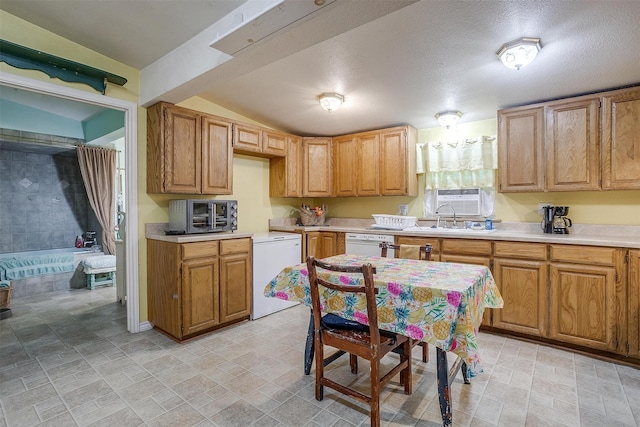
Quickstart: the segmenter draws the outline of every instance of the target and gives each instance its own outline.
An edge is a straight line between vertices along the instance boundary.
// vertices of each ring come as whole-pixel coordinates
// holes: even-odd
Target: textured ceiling
[[[452,109],[462,111],[462,123],[496,117],[496,109],[640,83],[640,0],[566,1],[557,0],[499,1],[422,0],[414,3],[406,2],[398,9],[370,22],[357,22],[369,5],[393,5],[393,1],[337,0],[327,12],[242,51],[234,58],[184,86],[183,97],[199,96],[264,124],[302,135],[335,135],[405,123],[421,128],[438,126],[434,116],[438,111]],[[170,2],[146,0],[119,1],[2,0],[0,8],[136,68],[140,68],[175,48],[243,2],[221,1],[181,1]],[[541,38],[543,48],[534,63],[519,71],[505,69],[494,54],[502,44],[524,36]],[[343,108],[330,114],[319,108],[316,98],[321,92],[342,92],[346,100]],[[345,29],[345,21],[358,24]],[[325,22],[332,12],[337,19]]]

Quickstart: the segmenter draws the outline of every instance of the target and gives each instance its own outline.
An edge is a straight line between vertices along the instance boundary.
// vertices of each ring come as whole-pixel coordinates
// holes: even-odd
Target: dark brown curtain
[[[102,236],[102,246],[105,254],[115,254],[115,236],[114,232],[115,220],[115,194],[116,150],[96,147],[77,146],[78,159],[83,180],[90,204],[103,229]]]

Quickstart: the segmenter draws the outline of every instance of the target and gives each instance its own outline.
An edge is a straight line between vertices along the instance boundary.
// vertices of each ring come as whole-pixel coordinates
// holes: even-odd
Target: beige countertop
[[[435,238],[450,238],[529,242],[568,244],[630,248],[640,248],[640,226],[614,225],[588,225],[574,224],[568,235],[554,234],[543,234],[539,223],[494,223],[495,230],[490,232],[469,230],[446,230],[431,228],[431,223],[424,221],[419,221],[420,228],[408,231],[400,230],[389,230],[373,228],[374,219],[366,219],[329,218],[323,226],[301,226],[295,225],[296,218],[286,218],[269,220],[270,231],[296,232],[327,231],[351,233],[362,233],[407,236],[421,236]]]
[[[205,233],[199,234],[177,235],[165,235],[168,224],[164,223],[147,223],[145,226],[145,237],[148,239],[164,241],[176,243],[185,243],[232,239],[245,238],[251,238],[253,233],[233,232]]]

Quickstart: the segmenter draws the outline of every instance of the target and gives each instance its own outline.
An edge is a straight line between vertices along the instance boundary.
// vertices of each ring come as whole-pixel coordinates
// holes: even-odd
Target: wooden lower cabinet
[[[305,246],[305,253],[304,260],[308,256],[313,256],[318,259],[327,257],[344,253],[344,250],[338,252],[338,234],[342,234],[344,233],[328,232],[309,232],[304,234]]]
[[[492,327],[542,337],[546,337],[547,297],[547,278],[546,245],[535,243],[495,242],[494,251],[493,275],[504,302],[504,308],[493,310]]]
[[[631,250],[629,253],[629,269],[628,284],[629,304],[628,311],[629,315],[628,324],[628,328],[629,356],[640,359],[640,250]]]
[[[251,309],[251,291],[252,279],[251,238],[235,239],[188,243],[177,243],[147,239],[148,285],[148,301],[149,319],[154,326],[176,340],[180,341],[234,322],[249,318]]]
[[[625,290],[626,276],[624,266],[624,251],[613,248],[600,248],[569,245],[550,245],[550,297],[549,338],[594,349],[626,354],[626,305]]]

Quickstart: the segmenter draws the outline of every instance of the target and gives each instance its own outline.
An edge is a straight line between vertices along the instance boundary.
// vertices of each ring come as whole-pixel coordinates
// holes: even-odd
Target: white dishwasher
[[[394,243],[394,236],[392,235],[371,234],[361,233],[346,233],[345,238],[346,254],[358,255],[381,256],[381,250],[379,246],[380,242]],[[389,248],[387,255],[389,257],[394,257],[394,250]]]
[[[298,302],[292,302],[264,296],[264,288],[283,268],[301,263],[301,235],[296,233],[271,232],[254,234],[253,239],[253,303],[251,319],[256,319],[298,304]]]

